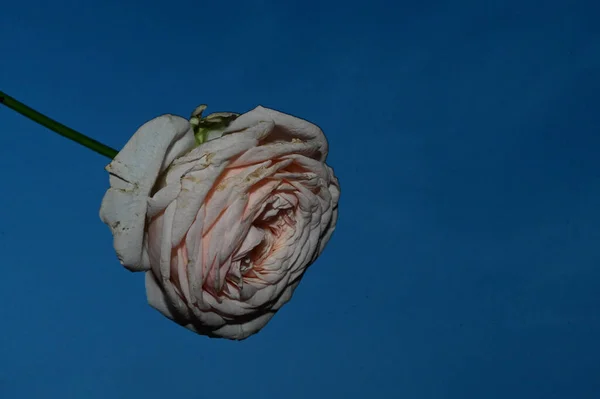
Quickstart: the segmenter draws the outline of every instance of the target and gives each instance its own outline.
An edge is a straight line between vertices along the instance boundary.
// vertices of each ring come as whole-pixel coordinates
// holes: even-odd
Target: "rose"
[[[131,271],[146,271],[146,291],[149,304],[167,317],[199,334],[240,340],[258,332],[291,297],[306,270],[320,255],[335,229],[338,214],[339,184],[330,167],[325,164],[328,148],[326,138],[317,126],[304,120],[260,106],[245,114],[214,114],[201,119],[202,106],[190,122],[178,116],[164,115],[145,123],[106,168],[110,175],[110,187],[102,202],[100,217],[110,228],[114,237],[114,247],[122,264]]]

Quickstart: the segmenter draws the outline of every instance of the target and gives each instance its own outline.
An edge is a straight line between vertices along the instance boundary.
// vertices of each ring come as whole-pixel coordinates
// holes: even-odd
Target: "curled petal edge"
[[[113,244],[119,260],[123,266],[132,271],[148,271],[150,267],[143,254],[143,245],[148,199],[159,174],[167,168],[173,160],[190,151],[196,145],[192,128],[187,120],[178,116],[167,114],[150,120],[139,128],[125,146],[105,169],[109,172],[110,188],[103,198],[100,210],[100,219],[109,226],[114,237]]]

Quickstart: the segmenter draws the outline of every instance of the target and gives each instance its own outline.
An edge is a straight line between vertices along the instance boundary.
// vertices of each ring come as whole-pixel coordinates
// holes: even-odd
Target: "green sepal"
[[[195,138],[197,145],[200,145],[207,141],[210,132],[219,132],[225,130],[230,124],[234,120],[240,115],[239,113],[223,112],[213,113],[205,117],[202,117],[202,113],[208,107],[203,103],[194,110],[189,121],[193,129]]]

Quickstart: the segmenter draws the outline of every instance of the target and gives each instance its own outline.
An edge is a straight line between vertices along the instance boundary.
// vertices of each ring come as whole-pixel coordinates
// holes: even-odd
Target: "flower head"
[[[163,115],[144,124],[108,166],[111,187],[105,195],[100,212],[101,219],[110,226],[114,239],[114,246],[121,263],[130,270],[146,272],[146,290],[149,303],[167,317],[200,334],[242,340],[262,329],[278,309],[290,299],[305,271],[320,255],[335,229],[340,191],[338,181],[330,167],[325,164],[329,146],[321,130],[313,123],[260,106],[245,114],[219,113],[200,118],[204,107],[199,107],[190,121],[171,115]]]

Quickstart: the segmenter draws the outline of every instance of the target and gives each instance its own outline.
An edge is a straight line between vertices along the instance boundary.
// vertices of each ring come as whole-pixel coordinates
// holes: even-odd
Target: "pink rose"
[[[110,175],[110,187],[102,202],[100,217],[111,229],[118,258],[128,270],[146,272],[146,291],[149,304],[174,321],[199,334],[240,340],[258,332],[291,297],[306,270],[320,255],[335,229],[338,214],[339,184],[332,170],[325,162],[328,152],[327,140],[318,127],[304,120],[269,109],[258,107],[246,114],[214,114],[201,119],[202,108],[190,121],[174,115],[163,115],[144,124],[106,168]]]

